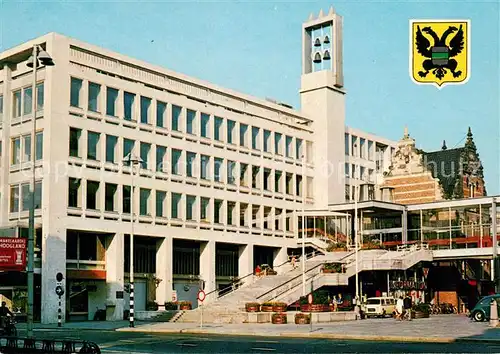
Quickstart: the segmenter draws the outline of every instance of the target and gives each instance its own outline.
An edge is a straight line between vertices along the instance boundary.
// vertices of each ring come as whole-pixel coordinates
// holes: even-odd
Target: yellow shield
[[[409,71],[411,79],[417,84],[430,84],[435,86],[440,89],[449,84],[464,84],[469,80],[470,74],[470,20],[410,20],[410,48]]]

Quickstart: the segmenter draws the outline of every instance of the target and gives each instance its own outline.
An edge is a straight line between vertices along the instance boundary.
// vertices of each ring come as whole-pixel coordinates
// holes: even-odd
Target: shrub
[[[430,313],[430,304],[420,303],[412,306],[412,310],[416,312]]]
[[[147,303],[147,310],[150,311],[157,311],[158,309],[158,304],[156,302],[152,301],[151,301]]]
[[[165,302],[165,310],[177,310],[178,308],[178,306],[176,302]]]

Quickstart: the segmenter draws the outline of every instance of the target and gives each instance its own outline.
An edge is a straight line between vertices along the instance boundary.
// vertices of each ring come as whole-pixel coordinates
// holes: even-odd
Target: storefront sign
[[[408,280],[404,280],[402,281],[390,281],[389,285],[391,290],[426,290],[427,286],[425,282],[421,281]]]
[[[0,270],[23,271],[26,269],[26,238],[22,238],[0,237]]]

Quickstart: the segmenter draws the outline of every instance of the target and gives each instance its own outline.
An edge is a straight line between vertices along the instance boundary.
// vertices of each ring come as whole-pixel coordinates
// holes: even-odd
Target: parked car
[[[494,294],[496,295],[491,295],[481,298],[472,310],[469,315],[471,319],[477,322],[481,322],[490,319],[490,304],[493,299],[497,300],[497,306],[499,314],[500,312],[500,307],[498,303],[500,300],[500,294]]]
[[[365,307],[366,307],[365,313],[367,317],[384,317],[388,315],[392,316],[395,312],[395,306],[396,302],[394,298],[390,297],[373,297],[367,299]]]

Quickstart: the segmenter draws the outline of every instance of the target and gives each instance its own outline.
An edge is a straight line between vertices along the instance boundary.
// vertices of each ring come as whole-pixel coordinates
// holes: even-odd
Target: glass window
[[[188,109],[187,112],[186,128],[186,132],[189,134],[195,134],[195,129],[194,129],[196,114],[196,112],[192,110]]]
[[[228,160],[227,163],[227,183],[230,184],[235,184],[235,169],[236,163],[233,161]]]
[[[172,169],[171,173],[175,175],[180,175],[181,172],[180,167],[180,163],[182,152],[181,150],[173,149],[172,150]]]
[[[106,183],[105,186],[105,211],[107,211],[111,212],[116,211],[115,208],[115,197],[118,186],[115,184],[110,183]]]
[[[208,222],[208,212],[210,199],[205,197],[201,197],[200,200],[200,220],[206,222]]]
[[[20,163],[21,157],[21,140],[20,138],[16,138],[12,140],[12,158],[11,163],[12,165],[16,165]]]
[[[31,114],[32,110],[32,103],[33,105],[32,96],[32,88],[30,87],[23,89],[23,115],[30,114]]]
[[[245,124],[240,123],[240,133],[239,142],[240,146],[246,146],[246,136],[248,128],[249,127]]]
[[[18,212],[19,210],[19,201],[20,197],[19,192],[19,186],[17,185],[13,186],[11,186],[10,191],[10,211],[11,213]]]
[[[80,106],[80,102],[81,90],[83,85],[83,81],[79,79],[71,77],[70,101],[70,105],[73,107],[82,107]]]
[[[259,133],[260,129],[257,127],[252,127],[252,149],[259,149],[258,138],[259,137]]]
[[[196,153],[191,152],[187,152],[186,155],[186,175],[189,177],[194,177],[194,174],[195,172],[193,168],[195,159],[196,159]]]
[[[141,96],[141,123],[145,124],[149,124],[149,112],[151,103],[151,99],[143,96]]]
[[[304,158],[302,156],[303,153],[302,148],[302,139],[296,138],[296,149],[295,151],[296,155],[296,159],[300,159]]]
[[[95,112],[99,112],[99,98],[101,85],[100,85],[96,83],[89,82],[88,89],[88,110]]]
[[[129,156],[128,155],[132,153],[134,148],[135,142],[134,140],[126,139],[124,139],[123,148],[123,157],[124,159]],[[126,162],[126,165],[128,165],[128,162]]]
[[[209,169],[210,157],[206,155],[201,155],[200,162],[201,171],[201,175],[200,177],[207,180],[210,179],[208,175],[209,173]]]
[[[349,156],[350,141],[350,137],[348,133],[345,133],[345,155],[348,156]]]
[[[224,161],[222,158],[215,158],[214,161],[214,180],[218,182],[222,182],[222,174],[221,172]]]
[[[140,157],[142,160],[141,164],[141,168],[146,169],[148,169],[148,165],[150,149],[151,149],[151,144],[141,142],[140,147]]]
[[[150,215],[149,210],[149,201],[151,190],[149,189],[145,189],[141,188],[140,191],[140,215]]]
[[[3,119],[3,97],[4,96],[0,95],[0,123]]]
[[[21,162],[27,162],[31,161],[31,136],[29,135],[25,135],[24,137],[23,135],[22,143],[24,152]]]
[[[89,130],[88,135],[88,143],[87,154],[87,158],[93,160],[97,160],[98,156],[98,147],[100,135],[99,133],[91,132]]]
[[[226,142],[229,144],[233,144],[233,139],[235,124],[236,124],[235,122],[231,120],[227,120],[227,138]]]
[[[115,154],[116,146],[118,141],[118,137],[110,135],[106,135],[106,162],[115,163]]]
[[[285,141],[286,147],[285,156],[288,157],[292,157],[292,148],[293,138],[288,136],[287,135]]]
[[[19,90],[13,93],[13,117],[16,118],[21,116],[22,112],[22,107],[21,90]]]
[[[69,151],[69,155],[73,157],[80,157],[79,154],[79,141],[81,134],[81,130],[76,128],[70,128],[70,132]]]
[[[215,117],[214,120],[214,139],[218,141],[222,141],[221,133],[223,122],[223,118],[217,117]]]
[[[201,113],[201,136],[206,138],[210,137],[208,135],[209,124],[210,120],[210,115],[205,113]]]
[[[181,200],[182,195],[178,193],[172,193],[171,196],[171,218],[180,218],[179,212]]]
[[[182,109],[181,107],[174,105],[172,105],[172,128],[170,128],[174,131],[180,131],[180,121]]]
[[[130,214],[131,212],[131,186],[125,186],[125,184],[122,188],[122,193],[123,197],[122,202],[122,207],[123,213],[127,213]]]
[[[106,104],[106,114],[109,116],[116,116],[116,104],[118,99],[119,91],[116,89],[109,87],[107,87]]]
[[[156,206],[156,217],[166,217],[164,208],[164,204],[166,197],[166,192],[162,191],[156,191],[156,196],[155,200]]]
[[[134,108],[135,94],[127,92],[124,92],[124,119],[130,121],[134,120]]]
[[[44,82],[37,84],[36,89],[37,87],[37,112],[43,110],[44,104]]]
[[[167,105],[166,103],[159,101],[157,101],[157,106],[156,125],[159,127],[165,127],[165,121]]]
[[[87,184],[86,203],[87,201],[86,208],[89,209],[94,210],[98,210],[98,204],[99,206],[98,198],[99,182],[97,181],[91,181],[87,180]]]
[[[81,181],[75,178],[69,178],[68,189],[68,207],[72,207],[76,208],[79,207],[79,197]]]
[[[269,147],[271,132],[268,130],[264,130],[264,151],[266,152],[270,152],[270,145]]]
[[[43,158],[43,132],[38,132],[36,135],[36,143],[35,150],[36,148],[35,154],[36,160],[42,160]]]
[[[156,171],[161,172],[166,172],[167,170],[164,165],[165,165],[165,157],[167,148],[166,147],[157,145],[156,148]]]
[[[21,210],[24,211],[28,211],[30,208],[30,201],[31,197],[30,192],[30,185],[27,183],[21,185],[21,197],[22,203]]]
[[[274,140],[275,146],[275,154],[280,155],[282,155],[281,146],[281,139],[282,135],[279,133],[275,133],[274,138],[275,136],[275,142]]]
[[[186,197],[186,220],[193,220],[194,218],[194,209],[196,201],[196,196],[188,195]]]

